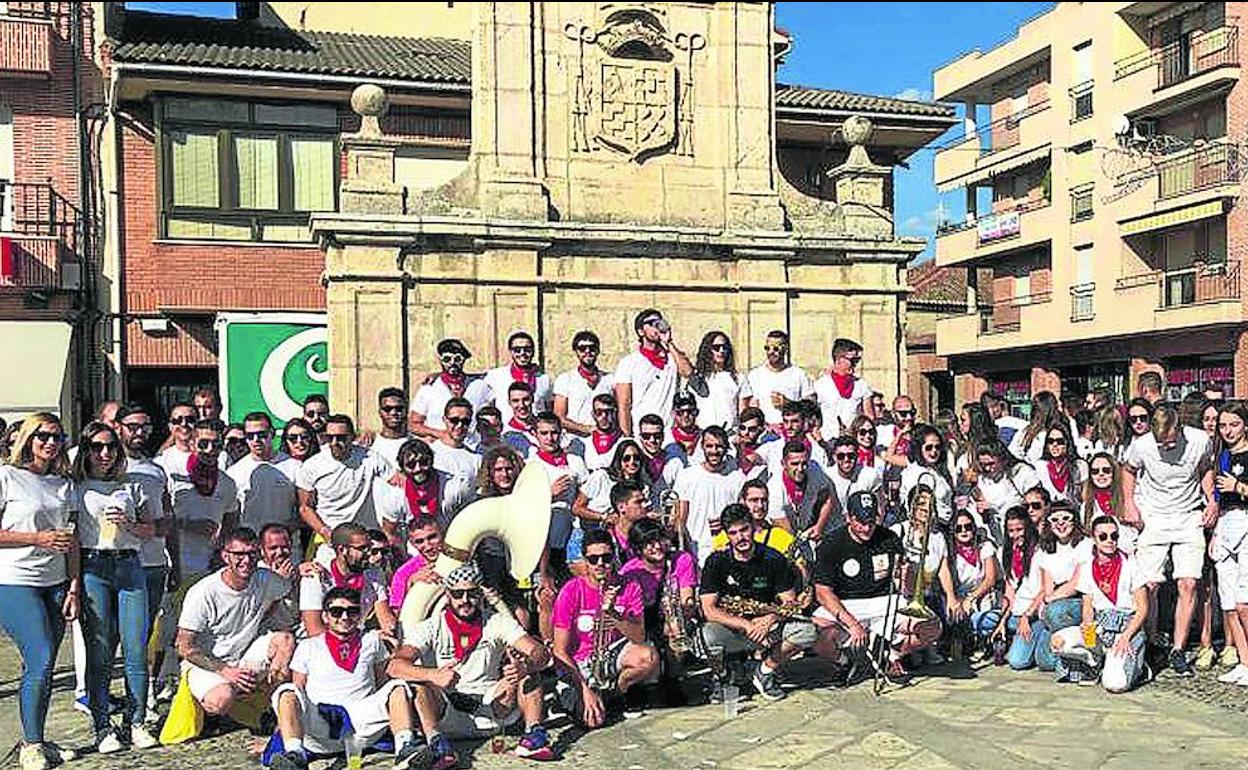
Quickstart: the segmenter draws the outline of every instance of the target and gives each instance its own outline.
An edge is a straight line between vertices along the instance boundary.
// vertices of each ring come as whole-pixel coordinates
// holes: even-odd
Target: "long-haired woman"
[[[42,411],[26,418],[15,431],[8,463],[0,467],[0,624],[13,641],[22,660],[21,684],[18,691],[22,741],[19,758],[22,770],[39,770],[74,757],[74,753],[45,741],[45,726],[51,692],[52,673],[66,622],[76,619],[79,611],[80,559],[74,519],[74,495],[66,449],[66,438],[58,417]]]
[[[949,529],[949,555],[958,603],[948,606],[946,620],[952,623],[968,623],[972,641],[982,641],[988,637],[1001,619],[1001,610],[995,606],[1000,570],[997,548],[983,535],[970,511],[963,510],[954,514]]]
[[[1033,461],[1040,459],[1044,448],[1045,431],[1057,422],[1069,423],[1060,411],[1060,402],[1052,392],[1046,390],[1037,392],[1032,399],[1031,415],[1027,427],[1016,433],[1008,448],[1017,457]]]
[[[899,496],[901,500],[909,500],[911,492],[922,480],[932,486],[935,496],[937,517],[943,526],[949,522],[953,512],[953,485],[948,465],[946,443],[940,432],[935,427],[918,423],[914,428],[907,458],[900,475]]]
[[[733,345],[728,335],[722,331],[717,330],[706,333],[700,344],[693,372],[688,380],[688,389],[694,394],[698,407],[697,426],[703,429],[716,424],[730,431],[736,426],[740,412],[748,406],[751,394],[747,378],[737,373]]]
[[[1041,458],[1034,464],[1041,483],[1049,493],[1052,501],[1066,500],[1076,506],[1081,503],[1084,483],[1087,476],[1087,465],[1078,455],[1073,438],[1065,420],[1058,420],[1044,433],[1044,446]]]
[[[1122,522],[1121,515],[1123,508],[1122,469],[1115,456],[1108,451],[1097,451],[1088,461],[1089,472],[1084,487],[1081,519],[1085,531],[1089,531],[1092,520],[1101,515],[1110,515],[1119,521],[1119,547],[1129,555],[1134,555],[1139,530]]]
[[[1004,642],[1008,633],[1014,633],[1004,660],[1014,669],[1023,670],[1034,665],[1036,648],[1042,636],[1047,645],[1048,635],[1039,616],[1043,601],[1038,564],[1034,557],[1038,546],[1039,535],[1025,508],[1016,505],[1005,513],[1005,543],[1003,548],[1002,565],[1005,588],[1005,611],[992,634],[994,641]]]
[[[1136,398],[1131,401],[1128,406],[1126,421],[1127,425],[1127,433],[1124,443],[1123,451],[1136,438],[1149,432],[1155,410],[1153,405],[1144,398]]]
[[[1114,406],[1108,406],[1101,409],[1096,416],[1095,440],[1093,444],[1094,452],[1108,452],[1116,461],[1120,458],[1128,441],[1125,420],[1123,413],[1120,409]]]
[[[1234,659],[1234,667],[1218,680],[1248,687],[1248,591],[1244,590],[1248,583],[1248,408],[1241,401],[1225,404],[1220,410],[1218,426],[1222,447],[1215,460],[1216,486],[1221,512],[1214,533],[1211,552],[1218,578],[1218,591],[1228,642],[1221,656],[1223,665],[1230,665]]]
[[[1081,567],[1091,557],[1092,543],[1085,536],[1074,504],[1064,499],[1053,502],[1048,515],[1049,533],[1041,537],[1038,556],[1044,605],[1041,615],[1045,630],[1049,634],[1080,623],[1082,602],[1077,592]],[[1035,660],[1041,670],[1052,671],[1056,660],[1048,644],[1039,644],[1035,651]]]

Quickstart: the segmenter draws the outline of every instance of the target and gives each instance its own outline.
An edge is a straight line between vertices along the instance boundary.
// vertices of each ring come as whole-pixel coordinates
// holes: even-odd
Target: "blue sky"
[[[778,76],[784,82],[915,99],[931,98],[932,70],[974,48],[985,50],[1011,37],[1020,23],[1052,7],[1053,3],[1039,2],[892,3],[878,2],[779,2],[776,21],[794,37],[794,47]],[[935,192],[932,174],[933,150],[918,151],[910,160],[910,169],[897,169],[897,226],[899,234],[927,237],[930,244],[922,259],[931,255],[939,196]],[[128,3],[129,7],[220,16],[233,15],[233,2],[167,3]]]

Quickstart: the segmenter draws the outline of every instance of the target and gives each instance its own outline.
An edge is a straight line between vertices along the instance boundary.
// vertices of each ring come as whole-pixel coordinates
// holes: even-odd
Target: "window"
[[[1092,218],[1094,214],[1093,192],[1094,186],[1091,182],[1077,187],[1071,188],[1070,192],[1071,200],[1071,222],[1077,222]]]
[[[1093,70],[1091,40],[1076,46],[1073,50],[1074,78],[1075,85],[1070,89],[1071,105],[1071,123],[1090,117],[1093,113]]]
[[[164,237],[254,241],[308,241],[308,213],[335,210],[338,178],[338,117],[335,107],[315,104],[270,104],[181,97],[163,101],[158,125],[162,143],[163,231]]]

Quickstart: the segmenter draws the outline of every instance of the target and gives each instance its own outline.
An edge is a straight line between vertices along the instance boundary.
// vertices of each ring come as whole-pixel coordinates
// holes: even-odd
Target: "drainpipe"
[[[89,137],[82,102],[82,78],[81,63],[83,40],[82,17],[83,5],[70,4],[72,107],[76,125],[78,157],[78,187],[80,286],[75,303],[76,312],[74,322],[77,340],[74,393],[80,423],[88,419],[93,410],[94,396],[90,385],[93,381],[96,314],[93,210],[89,193],[91,186]]]

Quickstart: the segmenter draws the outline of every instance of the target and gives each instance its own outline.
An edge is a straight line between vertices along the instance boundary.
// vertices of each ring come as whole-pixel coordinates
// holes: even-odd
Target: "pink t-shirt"
[[[426,560],[421,554],[415,554],[395,571],[392,580],[389,596],[390,606],[395,609],[400,609],[403,604],[412,576],[426,565]]]
[[[621,576],[639,585],[645,606],[651,606],[657,602],[660,594],[662,577],[650,571],[641,558],[634,558],[625,564],[620,571]],[[697,584],[696,570],[694,560],[690,553],[683,551],[678,553],[671,567],[671,574],[678,588],[696,588]]]
[[[601,606],[601,592],[591,581],[584,577],[577,576],[562,587],[554,603],[552,622],[555,629],[569,629],[575,642],[574,660],[579,663],[588,659],[593,652],[593,627]],[[616,597],[615,610],[625,618],[635,618],[643,615],[644,607],[640,586],[635,581],[628,581],[623,586]],[[616,629],[611,628],[608,644],[614,643],[622,636]]]

